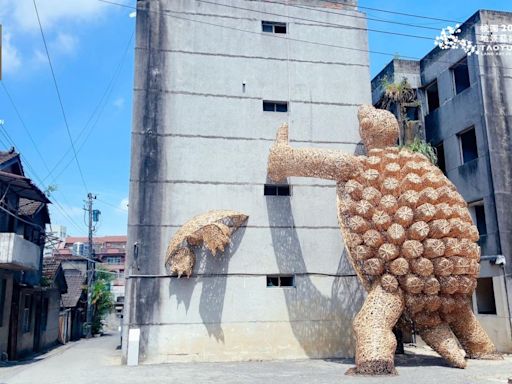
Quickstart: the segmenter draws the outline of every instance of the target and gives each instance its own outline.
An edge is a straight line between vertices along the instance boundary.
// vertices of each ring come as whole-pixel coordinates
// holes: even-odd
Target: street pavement
[[[463,370],[448,367],[442,359],[426,348],[408,348],[407,355],[397,356],[396,363],[399,375],[388,377],[360,377],[348,376],[344,374],[347,369],[353,366],[353,360],[307,360],[223,363],[188,363],[153,365],[146,365],[135,367],[127,367],[120,364],[120,351],[116,349],[119,343],[118,334],[113,334],[101,337],[70,343],[36,359],[0,368],[0,384],[94,384],[98,383],[121,384],[142,383],[146,384],[175,383],[251,383],[279,384],[298,383],[361,383],[412,383],[416,384],[431,383],[507,383],[508,378],[512,378],[512,356],[506,356],[504,361],[482,361],[470,360],[467,369]]]

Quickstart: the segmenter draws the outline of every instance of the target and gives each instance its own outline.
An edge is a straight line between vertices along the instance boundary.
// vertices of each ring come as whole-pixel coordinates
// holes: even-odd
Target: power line
[[[90,123],[96,114],[96,117],[93,123],[81,144],[77,147],[77,153],[79,153],[91,135],[94,129],[98,123],[103,113],[107,103],[113,91],[118,80],[123,66],[125,62],[125,58],[131,45],[134,35],[134,31],[133,31],[126,45],[124,50],[108,84],[103,93],[98,103],[84,126],[74,141],[78,142],[82,135],[87,129]],[[60,159],[43,179],[44,181],[51,176],[62,162],[63,162],[68,154],[72,150],[69,148]],[[59,173],[52,178],[51,183],[55,182],[73,162],[74,158],[71,158],[65,166],[61,169]]]
[[[334,44],[317,42],[285,36],[281,36],[278,34],[272,34],[268,33],[267,37],[304,43],[308,44],[354,51],[369,53],[393,57],[399,57],[402,59],[407,59],[416,61],[425,60],[434,60],[438,63],[454,64],[452,63],[454,62],[439,60],[435,58],[430,59],[398,54],[399,53],[394,53],[370,50],[361,48],[350,47],[342,46]],[[261,36],[261,32],[253,31],[230,26],[222,25],[201,20],[187,18],[170,14],[171,13],[178,13],[173,11],[167,10],[164,12],[147,10],[140,8],[107,0],[96,0],[98,1],[118,6],[137,10],[141,12],[148,12],[158,14],[162,14],[169,17],[180,20],[212,26],[236,31]],[[482,67],[491,68],[512,69],[512,67],[508,67],[492,65],[482,65]]]
[[[43,188],[46,188],[44,183],[38,175],[33,167],[27,158],[20,152],[20,157],[22,161],[22,165],[25,164],[29,170],[32,175],[36,178]],[[53,196],[52,201],[61,212],[65,218],[67,218],[80,232],[82,229]],[[1,138],[0,141],[3,145],[7,147],[11,146],[20,148],[16,144],[13,138],[10,136],[5,128],[5,125],[2,125],[3,130],[0,129],[0,133],[3,135],[7,142],[7,145]]]
[[[87,193],[88,190],[87,185],[78,159],[75,147],[73,142],[68,123],[61,96],[54,71],[45,37],[42,25],[40,20],[39,13],[37,7],[36,0],[33,0],[33,3],[37,18],[41,34],[45,49],[46,54],[50,68],[53,80],[53,82],[58,98],[66,129],[71,145],[82,182]]]
[[[5,80],[3,80],[0,82],[17,116],[20,121],[23,128],[30,140],[40,159],[42,163],[49,172],[49,168],[44,157],[42,155],[38,148],[37,144],[36,144],[34,139],[26,125],[12,97],[5,84]]]
[[[204,0],[198,0],[196,1],[216,5],[230,8],[271,15],[290,19],[306,21],[347,29],[359,30],[371,32],[414,38],[432,41],[432,37],[415,35],[403,33],[379,30],[368,28],[362,28],[324,21],[317,20],[294,16],[275,13],[253,9],[235,6],[227,4]],[[332,14],[340,16],[364,19],[390,23],[393,24],[404,25],[432,30],[439,32],[439,28],[426,27],[408,23],[394,22],[385,20],[370,18],[364,16],[352,15],[304,6],[287,3],[285,4],[274,1],[266,0],[260,0],[261,2],[273,4],[277,4],[285,6]],[[480,36],[482,35],[477,33],[476,36]],[[509,43],[501,43],[507,45]]]
[[[358,9],[365,9],[384,13],[393,14],[404,16],[417,18],[431,20],[436,21],[451,22],[460,23],[460,21],[427,16],[414,14],[388,10],[377,8],[368,7],[356,5],[341,3],[337,1],[329,0],[319,0],[326,3],[341,5],[351,7]]]
[[[367,31],[372,32],[394,35],[428,40],[432,42],[432,37],[421,36],[402,33],[365,28],[358,27],[339,24],[330,22],[322,21],[300,17],[286,15],[286,16],[276,13],[264,11],[241,7],[236,6],[228,4],[219,3],[205,0],[197,0],[198,2],[221,6],[229,8],[242,10],[264,14],[281,17],[285,17],[297,20],[319,23],[326,25],[338,27],[346,29]],[[341,15],[340,13],[336,13],[337,15]],[[290,5],[288,4],[282,4],[285,5]]]
[[[347,17],[356,18],[374,21],[383,23],[392,24],[403,26],[407,26],[422,29],[430,30],[439,31],[439,28],[429,27],[424,25],[408,23],[376,18],[369,16],[365,16],[353,15],[322,9],[315,7],[301,5],[288,3],[285,4],[274,1],[266,0],[259,0],[265,3],[276,4],[282,5],[295,8],[306,9],[312,11],[329,14],[342,15]]]

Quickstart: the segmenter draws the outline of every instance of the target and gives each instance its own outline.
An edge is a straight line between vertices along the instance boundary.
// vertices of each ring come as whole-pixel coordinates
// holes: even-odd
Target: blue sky
[[[51,207],[52,223],[65,225],[70,235],[85,235],[83,203],[88,190],[98,195],[95,205],[102,213],[97,235],[125,234],[126,232],[133,72],[133,40],[129,41],[136,24],[130,9],[103,3],[96,0],[37,0],[39,10],[71,134],[75,142],[87,187],[83,185],[70,148],[70,143],[48,65],[32,0],[0,0],[0,22],[3,26],[3,82],[11,96],[26,127],[32,136],[31,140],[5,93],[0,86],[0,148],[7,148],[13,143],[24,156],[26,173],[43,189],[50,184],[58,186],[51,199],[58,202]],[[384,2],[375,0],[360,0],[358,5],[439,18],[464,21],[480,8],[512,11],[511,2],[503,0],[405,1]],[[369,49],[404,56],[423,57],[432,47],[437,31],[372,21],[368,21],[369,28],[429,37],[433,40],[396,36],[374,32],[369,33]],[[368,17],[414,24],[441,29],[451,23],[366,10]],[[370,53],[371,76],[379,72],[393,57]],[[117,0],[117,2],[133,5],[134,0]]]

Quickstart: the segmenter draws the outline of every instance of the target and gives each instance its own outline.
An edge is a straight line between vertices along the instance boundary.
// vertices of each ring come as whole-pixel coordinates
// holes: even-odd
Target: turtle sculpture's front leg
[[[356,337],[356,358],[355,356],[356,367],[349,370],[346,374],[381,375],[397,374],[394,367],[394,355],[397,343],[392,330],[404,310],[404,298],[401,290],[392,293],[385,291],[378,283],[373,285],[360,311],[355,318],[353,325]]]
[[[288,140],[288,124],[283,124],[278,130],[275,143],[271,148],[268,160],[268,175],[273,181],[277,182],[291,176],[304,177],[309,177],[334,180],[339,181],[346,181],[349,177],[353,177],[362,171],[362,165],[360,159],[356,156],[333,150],[314,148],[294,148],[289,145]]]

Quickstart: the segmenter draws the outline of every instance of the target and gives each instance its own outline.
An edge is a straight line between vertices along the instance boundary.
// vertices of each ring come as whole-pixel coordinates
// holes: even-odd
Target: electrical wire
[[[439,18],[435,17],[431,17],[427,16],[401,12],[388,10],[383,9],[379,8],[368,7],[359,5],[354,5],[331,0],[319,0],[325,3],[328,3],[337,5],[341,5],[349,7],[352,7],[356,9],[363,9],[380,12],[384,13],[410,17],[423,19],[443,22],[447,22],[462,23],[456,20]]]
[[[30,172],[38,181],[44,188],[46,188],[44,183],[38,175],[28,159],[20,152],[20,158],[22,161],[22,165],[25,164]],[[5,147],[13,146],[14,147],[18,147],[15,142],[13,138],[10,136],[5,128],[5,124],[1,126],[0,133],[3,135],[7,142],[7,145],[1,138],[0,141]],[[82,231],[82,229],[75,221],[66,211],[56,199],[52,196],[52,201],[65,217],[80,231]]]
[[[78,142],[89,126],[89,130],[84,139],[77,149],[77,153],[81,153],[80,152],[92,133],[104,111],[107,103],[115,87],[120,75],[123,66],[126,61],[125,59],[133,40],[134,34],[136,32],[133,31],[118,62],[106,87],[99,101],[82,129],[79,133],[74,142]],[[70,152],[72,148],[70,147],[52,168],[49,172],[43,179],[44,180],[48,179],[65,159]],[[52,178],[50,184],[54,183],[73,162],[73,156],[60,172]],[[88,125],[93,121],[95,114],[96,117],[91,127]]]
[[[259,13],[269,15],[281,17],[285,17],[291,19],[310,22],[319,23],[323,25],[338,27],[351,30],[357,30],[373,32],[394,35],[428,40],[432,42],[432,37],[414,35],[402,33],[387,31],[378,30],[369,28],[364,28],[323,21],[316,20],[307,18],[286,15],[286,16],[276,13],[253,9],[236,6],[228,4],[219,3],[205,0],[197,0],[198,2],[230,8],[235,9]],[[339,13],[336,14],[340,15]]]
[[[0,82],[4,91],[14,110],[25,132],[30,140],[40,159],[45,168],[49,171],[49,168],[44,157],[39,150],[37,145],[34,139],[26,125],[20,113],[18,108],[6,86],[3,78]]]
[[[325,9],[317,7],[307,6],[289,3],[284,4],[276,1],[266,0],[259,0],[264,3],[283,5],[290,7],[302,9],[306,9],[312,11],[329,14],[342,15],[348,17],[361,19],[374,21],[378,22],[410,27],[436,31],[440,29],[419,24],[415,24],[383,19],[375,18],[371,16],[364,16],[354,15],[337,12],[332,11]]]
[[[87,194],[88,188],[78,159],[77,154],[70,130],[66,114],[64,108],[62,99],[58,85],[53,67],[45,37],[38,10],[36,0],[33,0],[33,3],[42,38],[44,45],[45,51],[49,65],[53,80],[53,82],[57,95],[61,111],[70,143],[73,151],[77,166],[83,185]]]
[[[290,19],[314,22],[321,25],[332,26],[347,29],[352,29],[385,34],[422,39],[430,41],[433,41],[432,37],[428,36],[421,36],[389,31],[378,30],[367,28],[363,28],[351,26],[344,24],[335,23],[311,19],[300,17],[268,12],[249,8],[245,8],[223,3],[219,3],[205,0],[196,0],[196,1],[230,8],[271,15]],[[264,3],[276,4],[291,7],[332,14],[339,16],[349,17],[370,20],[386,22],[394,24],[404,25],[432,30],[439,32],[439,28],[425,27],[413,24],[395,22],[384,20],[369,18],[364,16],[352,15],[310,7],[287,3],[285,4],[269,0],[258,0]],[[480,34],[476,33],[475,36],[483,36]],[[501,44],[510,45],[507,43],[499,43]]]
[[[377,51],[360,48],[343,46],[334,44],[317,42],[285,36],[281,36],[278,34],[272,34],[268,33],[267,37],[298,42],[325,47],[343,49],[351,51],[370,53],[396,58],[397,56],[403,59],[418,61],[424,61],[431,60],[437,63],[444,63],[452,65],[454,62],[441,60],[435,58],[425,58],[403,55],[396,53]],[[161,14],[175,19],[212,26],[225,29],[261,36],[261,32],[251,30],[247,30],[235,27],[218,24],[201,20],[187,18],[170,14],[175,12],[168,10],[165,12],[146,10],[132,6],[107,0],[96,0],[98,1],[113,5],[137,10],[141,12],[147,12],[161,15]],[[491,68],[512,69],[512,67],[508,67],[493,65],[487,65],[483,64],[482,67],[487,68]]]

